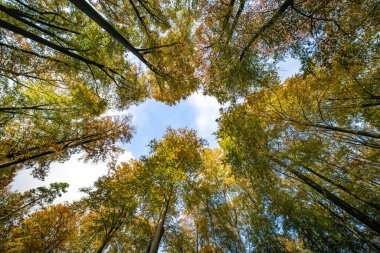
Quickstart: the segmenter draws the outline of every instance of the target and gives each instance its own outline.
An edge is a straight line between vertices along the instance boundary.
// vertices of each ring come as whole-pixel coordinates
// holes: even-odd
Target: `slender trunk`
[[[236,228],[234,228],[234,232],[237,239],[238,246],[241,253],[245,253],[246,251],[244,244],[240,235],[240,234]]]
[[[307,123],[303,125],[312,127],[324,129],[343,133],[347,133],[355,135],[368,137],[378,139],[380,139],[380,134],[376,133],[369,132],[365,131],[352,129],[339,127],[321,124],[309,124]]]
[[[118,41],[125,47],[133,54],[151,70],[155,73],[158,73],[158,70],[150,63],[149,63],[137,49],[131,45],[131,43],[124,38],[118,31],[93,8],[87,1],[83,0],[68,0],[73,4],[90,18],[94,21],[101,27],[112,37],[116,40]]]
[[[140,5],[140,6],[144,8],[149,15],[157,21],[163,24],[170,25],[167,21],[158,16],[152,12],[146,4],[146,3],[150,3],[148,1],[144,0],[137,0],[137,1]]]
[[[0,27],[6,29],[22,36],[29,39],[46,46],[62,53],[73,58],[83,62],[90,65],[93,65],[104,71],[108,70],[115,74],[119,74],[117,72],[109,68],[104,65],[91,60],[84,57],[71,51],[69,49],[53,43],[41,37],[21,28],[1,19],[0,20]]]
[[[132,1],[134,0],[129,0],[129,2],[131,5],[137,17],[144,29],[148,36],[149,36],[149,30],[143,18],[140,14],[140,13],[137,8],[134,2]]]
[[[369,137],[371,138],[380,139],[380,135],[379,133],[363,131],[364,130],[359,130],[335,126],[308,122],[296,120],[287,118],[288,117],[283,117],[282,120],[292,123],[296,125],[311,127],[333,131],[343,133],[347,133],[359,136]]]
[[[198,230],[197,227],[195,231],[196,235],[196,253],[198,253],[199,245]]]
[[[85,144],[97,141],[101,139],[100,137],[98,138],[89,139],[72,143],[64,145],[64,146],[57,150],[50,150],[41,152],[31,155],[23,157],[18,158],[14,160],[6,162],[0,164],[0,168],[3,168],[8,167],[14,165],[20,164],[24,162],[33,160],[42,157],[52,154],[53,154],[72,148]]]
[[[108,235],[107,237],[104,238],[101,245],[99,247],[96,252],[97,253],[102,253],[108,243],[110,239]]]
[[[245,247],[239,232],[238,225],[238,219],[236,209],[233,205],[232,201],[231,203],[232,207],[230,209],[228,203],[226,196],[227,194],[224,190],[224,199],[227,210],[226,211],[229,217],[229,221],[230,229],[234,235],[238,245],[240,252],[245,253],[246,251]],[[225,222],[218,217],[217,217],[222,223]]]
[[[166,218],[167,213],[170,203],[170,196],[165,200],[164,207],[163,212],[162,212],[158,223],[155,231],[153,239],[150,246],[149,253],[157,253],[159,248],[161,239],[164,233],[164,225]]]
[[[5,215],[0,217],[0,221],[5,220],[7,218],[12,216],[22,210],[30,206],[32,206],[40,200],[44,198],[42,197],[40,197],[23,205],[15,210],[13,210]]]
[[[58,151],[44,151],[46,152],[41,152],[34,155],[26,156],[27,157],[22,157],[12,161],[7,162],[0,164],[0,168],[5,168],[10,166],[15,165],[28,161],[41,157],[46,156],[50,154],[56,153]]]
[[[244,253],[246,252],[245,246],[243,242],[238,229],[237,226],[236,222],[233,221],[233,216],[232,218],[230,214],[229,216],[230,216],[229,226],[228,226],[230,231],[234,234],[235,239],[236,239],[239,250],[239,252]],[[217,217],[219,221],[223,223],[226,221],[219,219],[221,218]]]
[[[339,223],[346,227],[349,230],[354,234],[357,238],[365,243],[373,249],[380,252],[380,247],[370,240],[367,239],[361,232],[354,229],[348,224],[345,221],[345,220],[327,206],[323,203],[320,201],[318,201],[318,204],[322,206],[324,208],[334,217],[339,221]]]
[[[56,109],[46,108],[43,107],[51,105],[53,104],[47,104],[45,105],[41,105],[29,106],[11,107],[0,107],[0,112],[8,112],[12,113],[13,111],[28,110],[54,110]]]
[[[364,178],[363,176],[359,175],[352,175],[349,169],[346,168],[342,166],[331,162],[326,162],[330,165],[338,169],[344,173],[346,173],[348,174],[355,179],[359,181],[365,182],[367,184],[376,187],[380,186],[380,184],[375,181],[371,179]],[[356,160],[355,158],[354,160]],[[348,166],[350,166],[349,164]]]
[[[207,200],[206,206],[206,210],[209,221],[209,226],[211,226],[211,238],[213,242],[212,243],[209,239],[209,230],[207,230],[207,237],[208,243],[206,244],[212,248],[212,252],[216,252],[217,245],[216,243],[216,239],[215,226],[213,220],[212,214],[209,205],[209,201],[207,198],[206,202]]]
[[[114,236],[116,232],[120,229],[123,224],[124,224],[126,216],[126,210],[124,206],[120,208],[118,213],[116,215],[114,212],[115,220],[114,218],[111,226],[108,232],[107,231],[107,230],[101,245],[99,247],[96,253],[102,253],[111,240]]]
[[[282,161],[272,156],[267,155],[270,159],[286,169],[298,178],[303,182],[324,196],[333,203],[345,211],[353,217],[374,231],[380,234],[380,223],[368,216],[364,213],[347,203],[326,189],[316,183],[311,179],[307,177],[300,172],[292,168],[288,165]]]
[[[294,1],[295,0],[285,0],[281,5],[273,16],[262,26],[257,30],[251,38],[247,45],[243,50],[240,55],[240,61],[243,59],[246,52],[251,46],[266,30],[272,26],[280,19],[287,9],[289,7],[293,5]]]
[[[228,5],[228,9],[227,13],[223,16],[225,17],[223,23],[222,28],[221,26],[221,31],[219,39],[221,39],[224,35],[224,31],[228,31],[229,28],[228,28],[230,17],[232,16],[233,8],[235,4],[236,0],[231,0],[229,4]]]
[[[67,32],[75,34],[81,34],[78,32],[74,31],[67,28],[58,26],[45,21],[39,15],[39,18],[35,18],[35,16],[23,12],[17,9],[12,9],[17,15],[28,19],[33,21],[34,23],[38,23],[48,27],[53,28],[62,32]],[[40,13],[40,15],[44,15],[46,14]]]
[[[303,227],[298,224],[299,228],[299,232],[305,236],[308,241],[310,241],[313,246],[317,249],[318,249],[319,252],[324,252],[324,251],[319,245],[319,243],[315,242],[315,239],[314,241],[313,236],[309,235],[310,234],[306,231],[308,230],[303,229]]]
[[[228,32],[226,36],[227,37],[226,42],[226,44],[230,44],[229,43],[232,37],[235,30],[237,24],[242,13],[243,12],[246,1],[247,0],[241,0],[239,6],[238,10],[235,16],[232,24],[230,28],[228,28]]]
[[[35,52],[26,50],[21,48],[16,47],[11,45],[5,44],[0,42],[0,46],[6,47],[11,49],[13,50],[20,51],[20,52],[35,56],[40,58],[53,61],[58,63],[63,64],[67,66],[72,67],[71,65],[67,63],[51,57],[47,56],[41,55]]]
[[[317,172],[311,168],[303,164],[292,160],[291,158],[287,157],[285,158],[290,160],[297,165],[300,166],[308,171],[313,174],[331,184],[342,190],[344,192],[352,196],[358,200],[374,208],[379,211],[380,211],[380,207],[378,204],[367,201],[351,191],[351,190],[344,186],[338,183],[337,183],[330,179]]]
[[[0,157],[0,161],[4,159],[5,158],[14,158],[23,154],[24,152],[29,153],[33,151],[44,149],[49,149],[49,147],[58,145],[71,146],[76,142],[79,142],[91,139],[97,138],[97,140],[101,139],[102,136],[107,136],[107,134],[112,130],[106,130],[100,133],[92,134],[91,134],[70,139],[63,140],[52,143],[50,143],[46,145],[31,147],[19,152],[9,153],[4,156]]]
[[[360,162],[366,165],[370,165],[377,168],[380,168],[380,163],[376,164],[378,163],[374,163],[370,161],[363,159],[357,158],[353,158],[353,160]]]
[[[110,230],[105,236],[103,239],[101,244],[97,250],[96,253],[102,253],[106,247],[109,243],[115,233],[120,227],[120,225],[114,224],[114,225]]]
[[[44,29],[29,21],[22,17],[17,11],[17,10],[12,9],[0,4],[0,11],[1,11],[14,18],[33,28],[42,32],[48,35],[57,39],[58,40],[63,41],[60,37],[53,33],[48,30]]]

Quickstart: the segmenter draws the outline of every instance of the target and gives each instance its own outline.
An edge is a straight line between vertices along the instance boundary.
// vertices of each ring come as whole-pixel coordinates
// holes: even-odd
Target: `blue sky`
[[[207,140],[210,147],[217,147],[217,143],[213,134],[217,128],[216,120],[219,116],[219,109],[221,106],[214,97],[204,96],[200,91],[192,95],[188,98],[174,106],[169,106],[153,100],[149,100],[137,106],[130,107],[127,111],[110,113],[127,113],[132,115],[132,122],[136,129],[134,136],[130,143],[124,146],[125,152],[123,155],[119,156],[118,161],[127,161],[131,158],[138,158],[142,155],[147,155],[149,151],[148,144],[151,139],[160,139],[168,126],[175,129],[187,127],[189,129],[195,129],[199,136]],[[83,195],[79,192],[79,188],[91,186],[98,177],[107,173],[107,162],[95,164],[78,161],[79,155],[73,155],[70,160],[64,163],[52,163],[49,175],[42,181],[33,178],[28,170],[21,170],[16,176],[11,189],[19,191],[25,191],[35,187],[47,185],[53,182],[66,182],[70,184],[69,191],[57,200],[56,202],[70,201],[79,199]],[[289,58],[278,64],[278,71],[282,81],[298,72],[300,65],[299,61]]]
[[[219,114],[220,104],[213,98],[196,93],[185,100],[174,106],[168,106],[162,103],[153,100],[149,100],[138,106],[133,106],[128,111],[133,117],[133,124],[136,129],[134,136],[130,144],[125,145],[126,150],[131,150],[133,156],[137,157],[147,154],[149,150],[147,144],[154,138],[160,139],[168,126],[175,129],[182,128],[196,129],[201,137],[207,139],[210,146],[214,147],[218,146],[212,134],[216,129],[217,125],[215,121]]]

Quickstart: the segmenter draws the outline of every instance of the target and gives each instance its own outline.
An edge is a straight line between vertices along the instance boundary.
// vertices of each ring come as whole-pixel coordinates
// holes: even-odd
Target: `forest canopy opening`
[[[0,0],[0,252],[328,252],[380,252],[380,73],[379,54],[380,1],[372,0],[355,1],[297,0],[224,0],[216,1],[194,0]],[[200,134],[186,127],[175,129],[169,125],[163,136],[152,140],[136,139],[149,147],[147,154],[120,163],[116,162],[132,139],[145,135],[135,130],[128,112],[145,101],[158,101],[174,107],[199,92],[208,100],[197,104],[198,111],[219,108],[216,135],[218,146],[210,148]],[[99,164],[108,163],[108,173],[98,178],[91,187],[81,188],[83,196],[80,200],[56,204],[56,199],[68,190],[68,182],[59,182],[21,192],[10,190],[17,172],[28,169],[37,179],[44,180],[54,162],[65,162],[79,155],[96,170]],[[302,65],[297,73],[284,79],[278,64],[289,58]],[[156,121],[164,121],[157,105]],[[181,120],[185,122],[188,115],[184,113]],[[143,130],[154,131],[155,125]]]

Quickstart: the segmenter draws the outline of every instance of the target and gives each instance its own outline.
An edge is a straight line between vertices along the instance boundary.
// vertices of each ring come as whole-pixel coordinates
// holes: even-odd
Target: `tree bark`
[[[41,37],[21,28],[1,19],[0,20],[0,27],[8,30],[34,41],[51,48],[64,54],[78,60],[90,65],[93,65],[104,71],[108,70],[115,74],[119,74],[117,72],[109,68],[104,65],[91,60],[84,57],[71,51],[68,49],[53,43]]]
[[[228,32],[226,36],[226,44],[230,44],[229,43],[232,37],[235,30],[237,24],[242,13],[243,12],[246,1],[247,0],[240,0],[240,2],[238,10],[233,20],[232,26],[228,28]]]
[[[373,133],[360,130],[351,129],[333,126],[326,125],[320,124],[305,124],[305,125],[318,128],[339,132],[352,134],[362,136],[373,138],[380,139],[380,134],[376,133]]]
[[[364,235],[359,231],[358,231],[345,222],[345,220],[327,206],[323,203],[320,201],[318,201],[318,204],[328,211],[340,224],[344,226],[354,235],[360,240],[376,251],[379,251],[380,253],[380,247],[373,242],[372,241],[371,239],[367,239],[365,235]]]
[[[235,235],[237,239],[238,246],[241,253],[245,253],[246,251],[245,247],[239,232],[238,231],[236,227],[234,227],[234,231],[233,229]]]
[[[289,7],[294,4],[294,0],[285,0],[281,5],[273,16],[262,26],[257,30],[251,38],[247,45],[243,50],[240,55],[240,61],[243,59],[246,52],[257,39],[269,28],[276,23],[279,18],[284,14],[288,7]]]
[[[59,149],[57,150],[53,150],[41,151],[37,153],[28,156],[22,157],[20,157],[14,160],[6,162],[0,164],[0,168],[5,168],[14,165],[20,164],[24,162],[34,160],[34,159],[53,154],[66,150],[70,148],[78,147],[78,146],[97,141],[103,138],[99,137],[98,137],[96,138],[86,139],[64,145]]]
[[[106,246],[110,240],[110,236],[106,236],[102,241],[102,242],[98,249],[97,249],[96,253],[102,253]]]
[[[94,21],[101,27],[112,37],[116,40],[118,41],[125,47],[133,54],[151,70],[155,73],[159,74],[158,73],[158,70],[149,62],[144,58],[142,54],[134,47],[132,46],[130,42],[125,39],[117,30],[94,9],[87,1],[83,0],[68,0],[73,4],[90,18]]]
[[[267,157],[279,165],[285,168],[303,182],[324,196],[330,201],[345,211],[353,217],[374,231],[380,234],[380,223],[368,216],[364,213],[347,203],[326,189],[319,185],[311,179],[304,175],[300,172],[292,168],[288,165],[282,161],[272,156],[268,155]]]
[[[61,38],[52,32],[49,31],[38,26],[32,22],[29,21],[22,17],[23,16],[19,14],[17,10],[12,9],[0,4],[0,11],[1,11],[14,18],[33,28],[38,30],[42,32],[59,40],[63,41],[62,38]]]
[[[0,107],[0,112],[11,113],[15,112],[13,111],[30,110],[41,110],[39,111],[46,110],[54,110],[56,109],[46,108],[45,107],[53,104],[44,104],[46,105],[42,105],[26,106],[22,106],[16,107],[18,106],[10,107]]]
[[[292,161],[295,164],[299,166],[300,166],[308,171],[313,174],[329,183],[335,186],[346,193],[352,196],[358,200],[374,208],[379,211],[380,211],[380,207],[378,204],[367,201],[359,196],[343,185],[339,184],[319,173],[311,168],[288,157],[285,158],[288,159]]]
[[[66,65],[70,67],[72,67],[71,65],[67,63],[51,57],[38,54],[38,53],[31,51],[30,51],[20,48],[11,45],[5,44],[0,42],[0,46],[6,47],[13,50],[20,51],[20,52],[35,56],[39,58],[40,58],[52,61]]]
[[[164,225],[166,218],[167,213],[170,203],[170,197],[171,199],[170,195],[166,200],[165,198],[164,207],[164,208],[162,212],[158,223],[155,231],[153,239],[150,246],[149,253],[157,253],[159,248],[161,239],[164,233]]]

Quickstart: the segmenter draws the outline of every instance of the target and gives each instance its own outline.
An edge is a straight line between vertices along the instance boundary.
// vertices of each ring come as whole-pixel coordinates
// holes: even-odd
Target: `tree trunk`
[[[245,53],[258,38],[269,28],[277,22],[285,12],[286,11],[288,7],[292,6],[294,2],[294,0],[285,0],[281,5],[273,16],[262,26],[257,30],[251,38],[247,45],[243,50],[240,55],[240,62],[244,57]]]
[[[285,158],[288,159],[292,161],[295,164],[299,166],[300,166],[308,171],[313,174],[329,183],[335,186],[346,193],[352,196],[358,200],[363,202],[379,211],[380,211],[380,207],[378,204],[367,201],[351,191],[351,190],[344,186],[338,183],[337,183],[321,174],[309,167],[303,164],[293,160],[291,158],[287,157]]]
[[[238,10],[235,16],[232,24],[231,27],[228,28],[228,32],[226,36],[226,44],[228,45],[231,40],[232,37],[235,30],[237,24],[241,15],[243,12],[246,1],[247,0],[241,0],[239,6]]]
[[[94,21],[101,27],[112,37],[116,40],[118,41],[125,47],[133,54],[151,70],[155,73],[158,73],[157,69],[143,57],[143,55],[134,47],[106,20],[86,1],[84,0],[68,0],[73,4],[90,18]]]
[[[65,62],[59,60],[52,57],[47,56],[38,54],[38,53],[31,51],[20,48],[10,45],[3,43],[0,42],[0,46],[6,47],[13,50],[19,51],[23,53],[35,56],[39,58],[48,60],[53,61],[58,63],[63,64],[67,66],[72,67],[71,65]]]
[[[108,243],[110,239],[110,238],[107,237],[103,239],[102,243],[97,250],[96,253],[102,253]]]
[[[149,253],[157,253],[159,248],[161,239],[164,233],[164,225],[167,213],[170,203],[170,196],[166,199],[165,199],[163,212],[162,212],[158,223],[155,231],[153,239],[150,246]]]
[[[317,249],[318,249],[318,252],[325,252],[314,239],[313,236],[309,235],[309,233],[303,228],[301,224],[297,224],[299,228],[299,233],[305,236],[308,241],[310,241],[313,246]]]
[[[8,167],[14,165],[20,164],[24,162],[33,160],[42,157],[52,154],[53,154],[72,148],[89,143],[97,141],[103,138],[100,137],[96,137],[98,138],[87,139],[67,144],[61,147],[60,149],[56,150],[48,150],[50,149],[46,147],[47,151],[41,151],[35,154],[23,157],[20,157],[14,160],[6,162],[0,164],[0,168],[3,168]]]
[[[234,232],[237,239],[238,246],[241,253],[245,253],[246,251],[244,244],[240,235],[240,234],[236,228],[234,228]]]
[[[29,21],[24,18],[17,10],[9,8],[1,4],[0,5],[0,11],[1,11],[14,18],[33,28],[42,32],[58,40],[63,41],[62,38],[61,38],[52,32],[49,31],[38,26],[32,22]]]
[[[304,124],[304,125],[312,127],[324,129],[343,133],[347,133],[355,135],[368,137],[378,139],[380,139],[380,134],[376,133],[368,132],[365,131],[352,129],[339,127],[327,125],[319,124],[306,124],[308,123]]]
[[[365,235],[364,235],[359,231],[358,231],[345,222],[345,220],[327,206],[323,203],[320,201],[318,201],[319,206],[320,205],[329,212],[332,216],[336,218],[339,223],[344,226],[360,240],[376,251],[380,252],[380,247],[373,242],[372,241],[371,239],[367,239]]]
[[[227,201],[226,197],[224,197],[225,201],[226,208],[227,208],[226,212],[227,212],[229,217],[229,221],[228,223],[230,227],[230,229],[234,235],[236,239],[238,247],[241,253],[245,253],[246,251],[245,246],[241,237],[238,227],[238,223],[237,221],[238,219],[235,207],[233,205],[230,209],[227,203]],[[223,223],[224,221],[222,220],[218,217],[219,220]]]
[[[307,177],[300,172],[292,168],[288,165],[282,161],[272,156],[268,155],[268,158],[285,168],[303,182],[324,196],[330,201],[342,209],[362,223],[374,231],[380,234],[380,223],[368,216],[364,213],[347,203],[326,189],[322,187],[316,183],[311,179]]]
[[[108,70],[115,74],[119,74],[117,72],[109,68],[104,65],[91,60],[84,57],[69,50],[69,49],[53,43],[41,37],[21,28],[1,19],[0,20],[0,27],[8,30],[34,41],[46,46],[62,53],[73,58],[83,62],[90,65],[93,65],[104,71]]]
[[[14,111],[29,110],[54,110],[56,109],[47,108],[43,108],[50,105],[53,105],[51,104],[45,104],[47,105],[43,105],[27,106],[22,106],[16,107],[18,106],[8,107],[0,107],[0,112],[13,113]]]

